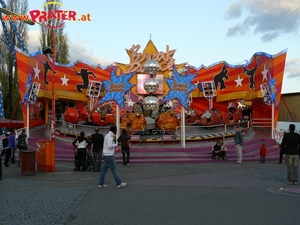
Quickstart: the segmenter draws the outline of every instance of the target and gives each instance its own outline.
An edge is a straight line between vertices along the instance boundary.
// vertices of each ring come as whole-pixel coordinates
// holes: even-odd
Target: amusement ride
[[[18,74],[21,100],[26,103],[22,105],[24,123],[26,127],[31,128],[49,124],[51,118],[55,117],[56,125],[55,134],[67,137],[75,137],[83,128],[87,135],[91,134],[96,126],[107,130],[110,125],[117,124],[119,134],[121,129],[126,129],[132,136],[136,136],[133,141],[153,142],[162,140],[169,141],[190,141],[216,138],[220,138],[217,134],[218,127],[222,129],[222,135],[234,135],[229,127],[241,123],[245,126],[251,126],[253,119],[272,118],[272,128],[276,125],[278,114],[277,107],[279,103],[286,56],[286,50],[274,55],[261,52],[256,52],[246,64],[234,65],[229,64],[225,61],[219,61],[207,67],[203,65],[197,68],[186,63],[175,63],[174,55],[176,50],[171,50],[167,44],[165,52],[158,50],[150,38],[144,50],[140,53],[140,45],[134,45],[126,51],[130,59],[129,63],[114,63],[108,66],[98,65],[94,66],[79,60],[64,66],[52,61],[51,55],[38,52],[29,54],[12,20],[8,22],[3,21],[1,16],[1,21],[6,40],[0,41],[12,54]],[[21,48],[16,48],[12,43],[6,26],[7,22],[12,27]],[[0,0],[2,7],[0,16],[6,7],[5,3]],[[55,109],[50,103],[55,97]],[[204,136],[209,131],[210,135]],[[29,104],[28,110],[25,104]],[[54,112],[52,116],[49,112]]]

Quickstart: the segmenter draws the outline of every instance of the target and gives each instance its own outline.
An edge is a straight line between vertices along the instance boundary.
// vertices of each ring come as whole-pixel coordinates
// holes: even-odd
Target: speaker
[[[42,50],[43,54],[52,54],[52,49],[49,47],[44,47]]]

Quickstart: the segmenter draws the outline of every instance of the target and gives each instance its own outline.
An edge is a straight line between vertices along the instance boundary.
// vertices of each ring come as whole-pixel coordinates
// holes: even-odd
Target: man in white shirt
[[[120,178],[117,171],[116,164],[114,156],[115,151],[119,150],[118,149],[118,143],[115,141],[116,137],[117,127],[114,125],[110,127],[110,129],[109,133],[105,136],[103,146],[103,159],[104,161],[103,166],[100,175],[98,186],[98,188],[104,188],[108,186],[104,183],[106,172],[108,171],[108,167],[110,169],[113,175],[116,182],[117,188],[122,188],[126,186],[126,183],[123,183]]]

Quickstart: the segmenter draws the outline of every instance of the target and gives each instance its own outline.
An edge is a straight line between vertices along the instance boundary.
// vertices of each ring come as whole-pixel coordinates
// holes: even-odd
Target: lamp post
[[[55,63],[55,39],[53,29],[51,29],[52,45],[52,64],[53,62],[52,71],[52,112],[51,129],[51,138],[54,143],[55,139],[55,73],[54,69]]]
[[[51,39],[52,43],[51,44],[51,48],[47,47],[42,50],[44,55],[50,54],[52,59],[52,69],[51,71],[52,79],[51,83],[52,87],[52,93],[51,106],[52,104],[51,110],[51,114],[52,114],[51,118],[50,129],[51,137],[50,137],[52,141],[55,141],[55,73],[54,69],[55,65],[55,38],[54,34],[53,29],[49,29],[51,34]]]

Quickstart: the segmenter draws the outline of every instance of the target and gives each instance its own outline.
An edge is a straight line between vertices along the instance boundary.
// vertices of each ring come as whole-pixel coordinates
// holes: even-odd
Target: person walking
[[[299,163],[300,147],[300,135],[297,133],[295,133],[295,125],[290,123],[289,128],[289,132],[284,134],[281,145],[285,150],[286,157],[287,173],[287,184],[292,184],[296,185],[298,182],[298,167]]]
[[[27,150],[28,148],[28,144],[27,135],[25,133],[25,129],[22,129],[22,131],[20,135],[18,136],[17,141],[17,147],[19,151],[19,159],[17,163],[19,167],[21,165],[21,161],[22,157],[21,159],[22,152],[23,150]]]
[[[82,171],[86,171],[87,167],[86,162],[86,150],[90,143],[89,140],[85,137],[85,133],[82,131],[81,133],[80,131],[80,136],[73,141],[72,144],[76,149],[77,147],[77,158],[76,167],[77,171],[79,171],[81,166],[82,166]]]
[[[110,127],[110,129],[109,133],[105,135],[103,147],[103,159],[104,161],[99,180],[98,184],[98,188],[104,188],[108,186],[104,183],[105,179],[105,176],[108,170],[108,168],[110,169],[116,182],[117,188],[122,188],[126,186],[126,183],[123,183],[120,178],[118,174],[115,159],[114,157],[115,151],[118,151],[118,144],[115,140],[116,137],[117,127],[114,125]]]
[[[237,156],[237,162],[235,163],[240,164],[242,163],[243,154],[242,153],[242,148],[244,140],[243,135],[239,129],[240,128],[236,126],[235,129],[235,133],[234,138],[235,148]]]
[[[104,137],[103,135],[99,133],[99,128],[97,128],[96,127],[95,132],[91,137],[90,141],[90,145],[89,147],[90,149],[92,144],[93,156],[93,170],[94,172],[101,171],[101,164],[103,148]]]
[[[122,133],[117,140],[118,143],[121,143],[122,157],[123,161],[123,165],[128,167],[129,166],[130,152],[130,146],[129,141],[130,143],[130,137],[127,132],[126,129],[122,129]]]
[[[265,159],[267,150],[264,142],[263,142],[260,148],[260,163],[265,163]]]

